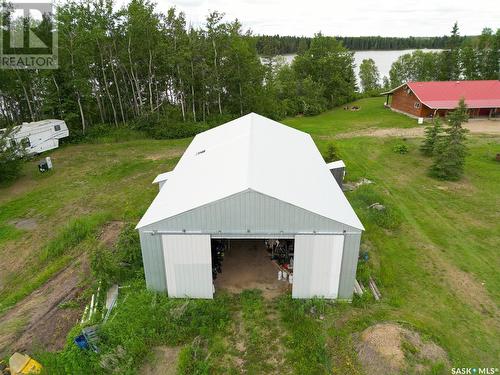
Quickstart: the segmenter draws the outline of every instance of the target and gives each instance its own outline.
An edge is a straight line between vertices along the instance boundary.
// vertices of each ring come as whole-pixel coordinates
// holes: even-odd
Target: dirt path
[[[416,138],[424,136],[424,126],[411,128],[370,128],[357,131],[337,134],[335,137],[340,139],[356,137],[395,137]],[[500,121],[478,120],[472,120],[462,126],[469,130],[471,134],[478,134],[495,135],[500,136]]]
[[[0,318],[0,356],[4,356],[13,351],[30,351],[38,347],[48,350],[54,350],[61,349],[64,345],[67,333],[80,317],[81,309],[78,305],[72,308],[61,308],[61,304],[77,299],[85,289],[80,284],[89,275],[89,266],[86,254],[82,254],[66,268],[61,271],[48,282],[21,301]]]
[[[17,304],[0,317],[0,357],[8,355],[13,351],[31,352],[35,349],[40,348],[50,351],[62,349],[66,341],[66,337],[70,329],[76,324],[82,313],[85,302],[79,301],[87,285],[90,274],[88,255],[84,252],[62,270],[54,276],[46,283]],[[104,246],[111,248],[116,242],[123,226],[122,222],[113,221],[105,225],[99,236],[99,240]]]

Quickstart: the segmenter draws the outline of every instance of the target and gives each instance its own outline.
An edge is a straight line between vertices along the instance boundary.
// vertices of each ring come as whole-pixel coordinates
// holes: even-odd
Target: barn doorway
[[[264,298],[274,298],[291,289],[289,275],[293,275],[293,239],[282,239],[278,240],[268,239],[212,239],[212,264],[215,290],[233,293],[239,293],[246,289],[258,289],[262,291]]]

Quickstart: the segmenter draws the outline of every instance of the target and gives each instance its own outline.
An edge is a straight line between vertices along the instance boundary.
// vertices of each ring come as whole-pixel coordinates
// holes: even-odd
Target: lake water
[[[408,53],[412,53],[416,49],[408,49],[406,50],[380,50],[358,51],[354,51],[355,69],[356,78],[357,78],[359,82],[359,67],[362,61],[369,58],[373,59],[379,71],[380,75],[380,81],[385,76],[389,77],[389,73],[392,63],[397,60],[400,56]],[[296,55],[294,53],[289,55],[283,55],[285,60],[288,64],[292,62]],[[435,49],[423,49],[424,52],[428,52],[441,51]]]

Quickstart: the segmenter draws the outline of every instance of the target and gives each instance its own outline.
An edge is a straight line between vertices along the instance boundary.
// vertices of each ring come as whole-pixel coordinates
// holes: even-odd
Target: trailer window
[[[61,126],[59,125],[55,125],[54,128],[55,131],[60,131],[61,130]]]

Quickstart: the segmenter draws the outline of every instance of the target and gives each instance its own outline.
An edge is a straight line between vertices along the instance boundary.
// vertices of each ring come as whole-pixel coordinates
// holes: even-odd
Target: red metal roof
[[[406,83],[409,87],[423,104],[433,109],[451,109],[456,108],[460,99],[464,97],[466,105],[470,108],[500,108],[500,80],[478,80],[474,81],[441,81],[419,82],[412,82]]]

